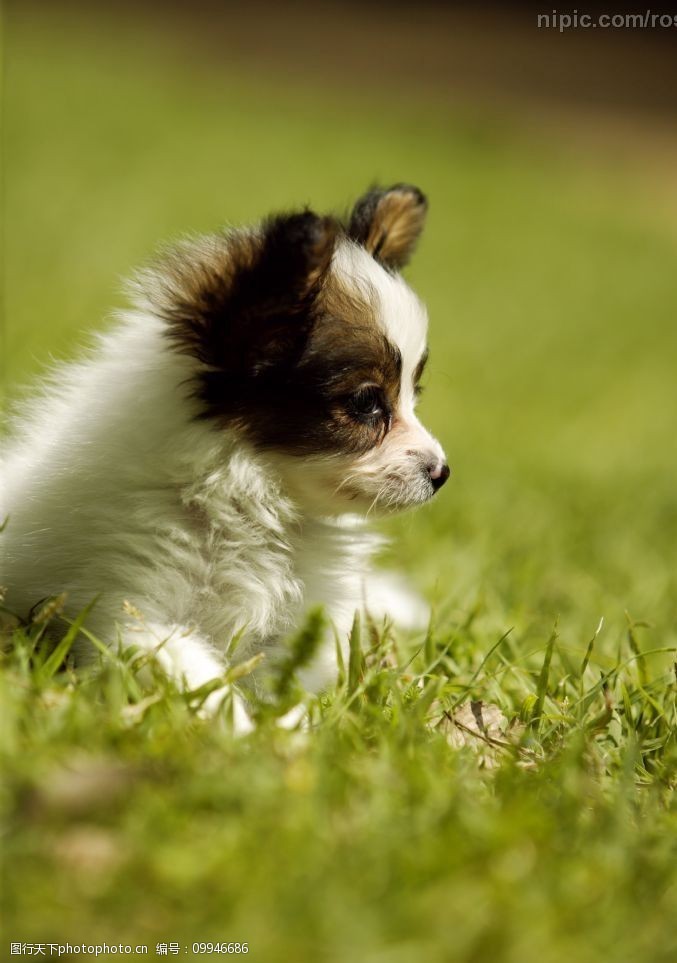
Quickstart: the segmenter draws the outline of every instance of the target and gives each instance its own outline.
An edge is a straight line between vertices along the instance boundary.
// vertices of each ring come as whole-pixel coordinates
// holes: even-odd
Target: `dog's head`
[[[288,487],[305,504],[324,514],[400,508],[427,501],[450,475],[441,446],[419,422],[414,409],[426,358],[426,310],[400,275],[423,229],[427,204],[422,192],[405,184],[385,190],[373,189],[359,200],[345,223],[307,211],[271,217],[257,229],[232,231],[175,248],[145,290],[154,310],[166,320],[173,344],[196,361],[194,384],[201,415],[238,433],[273,460]]]

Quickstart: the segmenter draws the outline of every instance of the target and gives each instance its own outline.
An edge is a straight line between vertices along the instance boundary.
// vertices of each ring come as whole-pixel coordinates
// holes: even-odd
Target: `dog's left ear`
[[[178,348],[216,371],[222,371],[229,365],[238,378],[269,368],[298,353],[314,322],[313,303],[328,271],[340,225],[334,219],[306,211],[269,217],[257,231],[235,231],[180,245],[166,256],[159,269],[142,273],[136,286],[138,304],[147,305],[168,322],[169,335]]]
[[[249,283],[254,290],[249,294],[250,306],[254,306],[257,302],[278,299],[274,309],[279,312],[280,304],[290,307],[301,304],[317,290],[330,265],[339,226],[333,218],[320,216],[307,209],[302,212],[269,217],[264,223],[261,237],[253,258],[253,264],[244,272],[239,280],[245,284]],[[266,293],[261,299],[261,291]]]
[[[358,200],[352,211],[347,231],[349,237],[363,245],[372,256],[386,267],[398,270],[408,262],[421,234],[425,221],[428,206],[426,197],[418,188],[407,184],[397,184],[387,189],[373,188]]]

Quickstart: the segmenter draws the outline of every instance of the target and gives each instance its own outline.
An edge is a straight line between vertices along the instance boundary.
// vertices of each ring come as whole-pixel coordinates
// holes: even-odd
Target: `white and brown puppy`
[[[44,597],[67,591],[71,616],[98,595],[88,628],[112,644],[117,639],[154,652],[167,671],[192,689],[224,674],[224,651],[235,632],[244,631],[237,658],[274,646],[302,620],[309,606],[323,605],[344,645],[356,610],[366,602],[406,623],[421,617],[413,597],[366,578],[373,543],[362,522],[372,510],[396,510],[428,501],[450,474],[442,450],[415,416],[417,388],[427,358],[425,308],[397,272],[408,260],[425,222],[426,200],[416,187],[397,185],[387,190],[372,190],[359,200],[346,224],[308,211],[271,217],[255,228],[230,230],[179,245],[132,284],[135,305],[81,363],[61,367],[18,419],[1,465],[0,521],[5,517],[0,582],[8,587],[7,605],[22,616]],[[336,653],[332,634],[303,681],[319,688],[331,677]],[[143,614],[143,621],[129,617],[126,601]]]

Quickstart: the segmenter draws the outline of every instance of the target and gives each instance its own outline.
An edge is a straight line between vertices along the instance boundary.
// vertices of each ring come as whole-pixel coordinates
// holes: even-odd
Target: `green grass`
[[[431,363],[421,414],[446,446],[456,475],[431,507],[386,525],[394,540],[385,560],[405,571],[435,605],[429,637],[407,639],[363,625],[366,660],[355,651],[336,690],[311,703],[309,736],[279,730],[264,707],[256,734],[234,741],[225,720],[201,721],[183,696],[158,677],[138,681],[131,652],[81,671],[60,672],[41,645],[45,614],[21,631],[0,675],[5,940],[137,943],[215,941],[249,941],[251,960],[470,961],[671,961],[677,958],[677,759],[674,661],[677,644],[675,381],[677,289],[675,226],[636,174],[525,136],[511,120],[456,110],[411,94],[305,85],[235,63],[192,59],[173,32],[54,13],[24,10],[10,18],[6,93],[6,372],[11,397],[54,355],[66,357],[119,299],[117,280],[165,238],[309,201],[321,208],[348,203],[372,178],[418,182],[432,198],[429,228],[408,276],[430,305]],[[492,747],[471,734],[459,749],[448,717],[470,698],[497,705],[516,725]],[[294,696],[290,672],[277,684],[281,710]]]

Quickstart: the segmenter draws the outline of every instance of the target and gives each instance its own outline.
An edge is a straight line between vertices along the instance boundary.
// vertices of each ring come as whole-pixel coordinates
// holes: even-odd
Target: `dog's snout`
[[[444,485],[450,475],[450,469],[447,463],[440,460],[429,463],[426,468],[433,488],[436,491]]]

